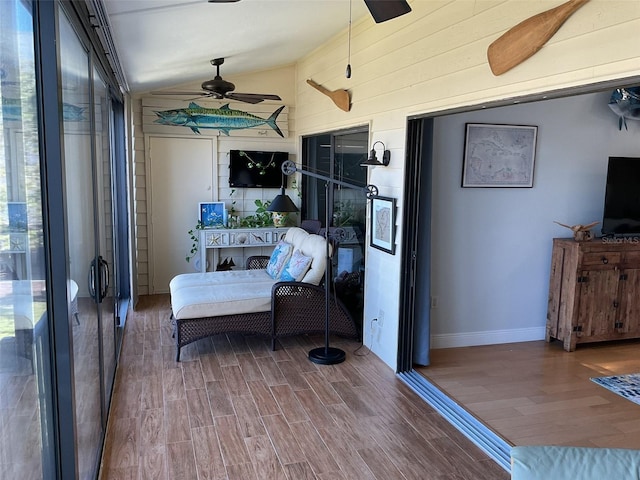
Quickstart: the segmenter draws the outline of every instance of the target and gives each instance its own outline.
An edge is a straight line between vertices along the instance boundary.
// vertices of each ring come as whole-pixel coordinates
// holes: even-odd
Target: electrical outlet
[[[378,318],[378,325],[381,329],[384,323],[384,312],[381,308],[379,311]]]
[[[437,298],[436,296],[432,296],[430,301],[431,307],[432,308],[436,308],[438,303]]]

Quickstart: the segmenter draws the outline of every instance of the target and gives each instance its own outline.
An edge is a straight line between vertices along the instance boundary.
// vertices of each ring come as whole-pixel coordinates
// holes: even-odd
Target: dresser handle
[[[604,264],[608,264],[608,260],[607,258],[603,256],[602,259],[602,263]]]

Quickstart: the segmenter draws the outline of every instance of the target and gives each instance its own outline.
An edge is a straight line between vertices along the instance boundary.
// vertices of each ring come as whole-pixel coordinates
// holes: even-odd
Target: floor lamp
[[[325,228],[326,250],[325,277],[325,346],[309,350],[309,360],[317,364],[330,365],[341,363],[347,358],[344,350],[329,346],[330,328],[329,312],[330,308],[330,273],[331,261],[329,225],[329,192],[327,191],[325,198]],[[329,185],[337,185],[352,189],[363,191],[368,198],[377,195],[378,191],[377,187],[373,185],[368,185],[364,187],[333,179],[327,176],[312,172],[299,168],[291,161],[285,161],[282,165],[282,170],[285,175],[289,176],[297,172],[303,175],[319,179],[325,181],[325,187],[328,190]]]

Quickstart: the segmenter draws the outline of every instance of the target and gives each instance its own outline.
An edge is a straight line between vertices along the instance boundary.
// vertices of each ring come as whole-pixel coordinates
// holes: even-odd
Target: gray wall
[[[552,238],[572,236],[570,231],[553,223],[583,224],[602,220],[608,156],[640,156],[640,122],[628,121],[629,130],[618,131],[618,119],[608,106],[610,92],[606,92],[441,117],[435,120],[434,142],[432,246],[432,296],[436,297],[437,305],[432,311],[431,330],[434,348],[544,339]],[[538,136],[533,188],[461,188],[465,127],[466,122],[526,125],[538,125]],[[599,234],[600,224],[593,229]]]

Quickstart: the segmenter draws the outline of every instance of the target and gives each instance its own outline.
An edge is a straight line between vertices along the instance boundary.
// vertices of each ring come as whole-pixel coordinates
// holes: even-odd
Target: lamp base
[[[346,355],[344,351],[340,349],[331,347],[321,347],[309,351],[309,360],[316,364],[327,365],[331,365],[341,363],[345,361]]]

